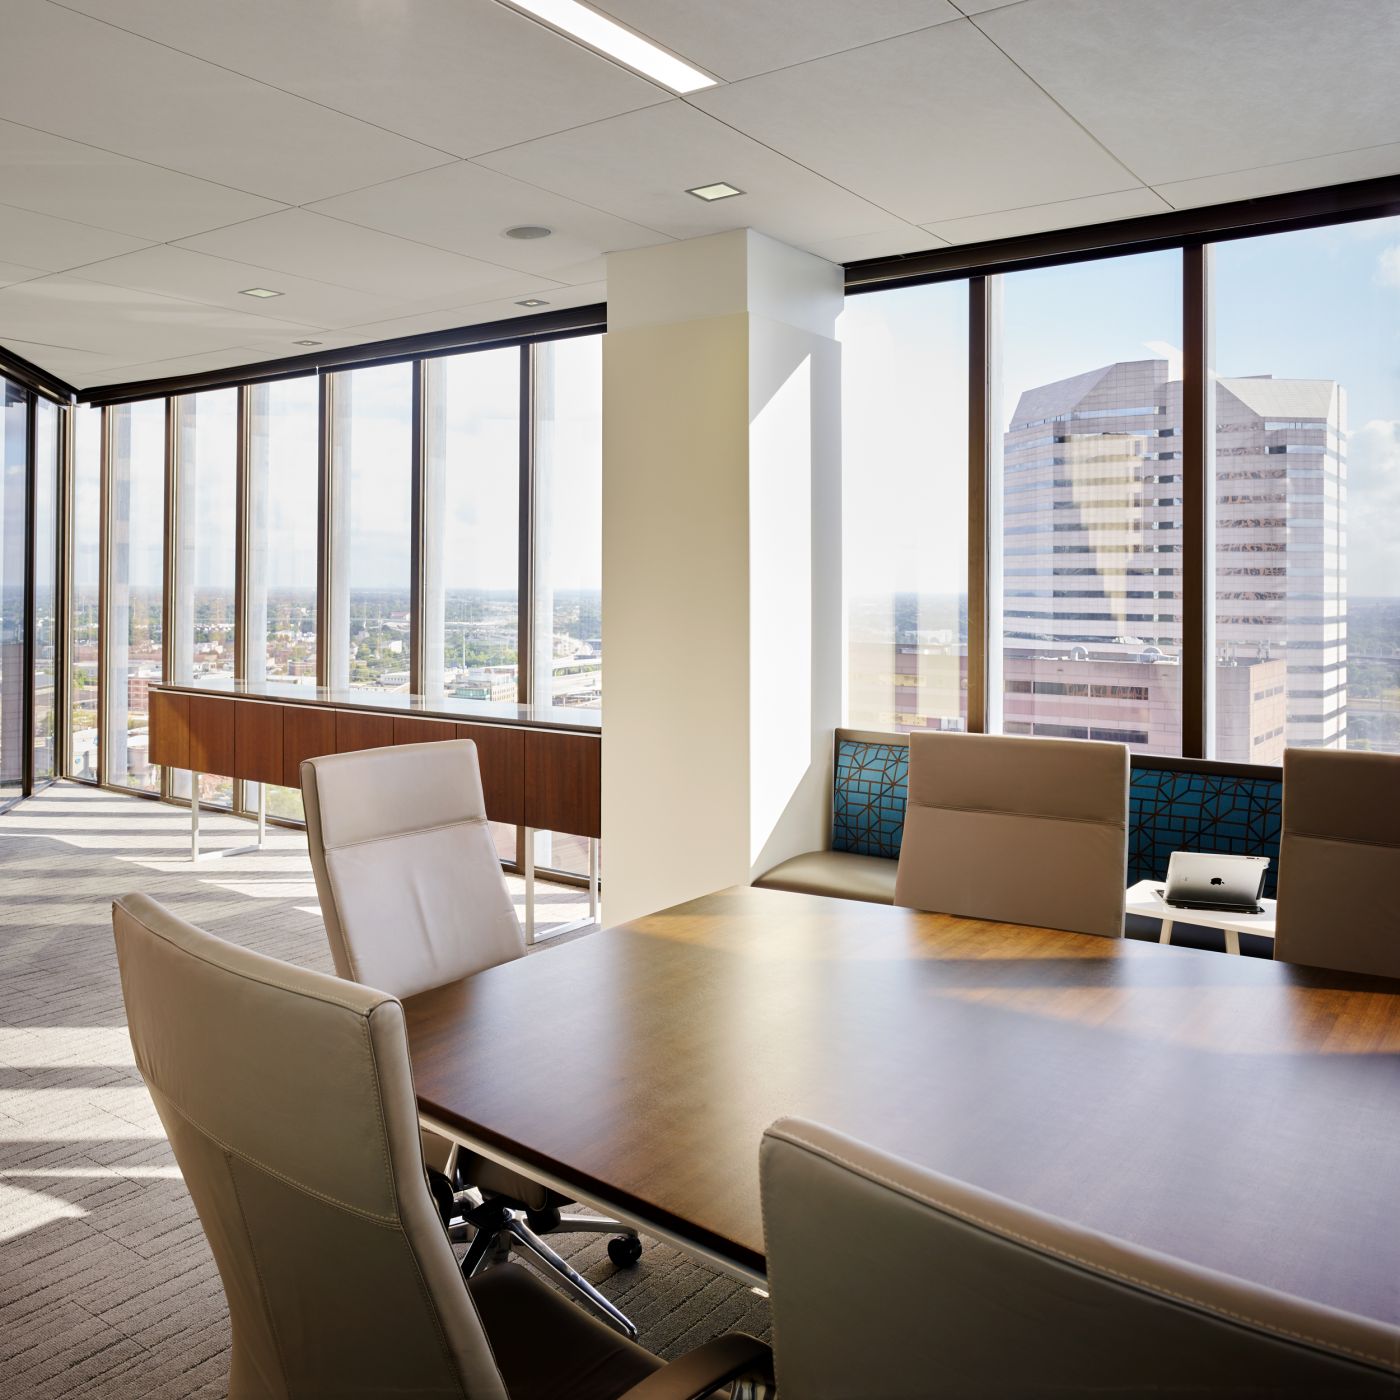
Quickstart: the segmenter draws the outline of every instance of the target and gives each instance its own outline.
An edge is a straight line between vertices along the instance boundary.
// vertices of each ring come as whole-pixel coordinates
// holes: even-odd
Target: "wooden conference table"
[[[996,1193],[1178,1257],[1386,1323],[1400,1323],[1400,984],[1132,941],[1095,938],[759,889],[735,887],[408,999],[407,1020],[420,1109],[459,1140],[702,1254],[742,1277],[764,1276],[757,1154],[762,1129],[782,1114],[804,1115]],[[832,1237],[832,1267],[842,1268],[840,1236],[860,1222],[812,1221]]]

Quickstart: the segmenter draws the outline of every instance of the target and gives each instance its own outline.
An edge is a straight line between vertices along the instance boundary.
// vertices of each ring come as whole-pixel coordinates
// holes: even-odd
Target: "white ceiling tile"
[[[869,258],[895,256],[907,253],[924,251],[942,245],[945,241],[914,225],[907,225],[902,228],[884,232],[819,241],[808,246],[809,251],[830,261],[843,264]]]
[[[1400,7],[1391,0],[1180,0],[1167,4],[1139,0],[1035,0],[993,11],[977,21],[1005,51],[1122,159],[1142,182],[1152,185],[1400,140],[1400,102],[1397,98],[1396,55],[1400,50]]]
[[[291,209],[182,241],[181,246],[274,271],[312,279],[318,278],[399,300],[457,300],[465,293],[479,293],[483,296],[510,295],[516,286],[534,286],[534,280],[513,270],[399,238],[301,209]],[[277,290],[275,279],[266,284]]]
[[[691,101],[811,169],[910,222],[922,224],[1010,207],[1121,189],[1132,177],[1058,108],[967,20],[958,21],[739,83],[694,94]]]
[[[339,0],[71,0],[75,7],[168,45],[455,154],[470,155],[628,111],[670,97],[669,93],[495,0],[406,0],[348,5]],[[340,183],[326,194],[367,184],[377,176]]]
[[[7,338],[40,341],[132,360],[199,353],[230,344],[273,338],[289,339],[310,333],[311,328],[125,288],[103,286],[66,273],[0,288],[0,324]]]
[[[152,241],[165,241],[274,211],[277,203],[13,123],[0,121],[0,195],[7,204]]]
[[[487,155],[475,162],[592,205],[677,239],[748,226],[801,248],[813,241],[899,228],[899,219],[679,100]],[[688,188],[723,180],[747,192],[742,196],[708,204],[685,192]]]
[[[89,372],[84,380],[71,382],[82,388],[125,383],[220,370],[269,358],[264,347],[229,346],[213,351],[112,365],[104,363],[98,373]]]
[[[343,326],[398,312],[402,299],[376,296],[357,290],[293,276],[284,272],[275,273],[275,288],[284,295],[264,300],[241,295],[248,288],[267,285],[268,270],[180,247],[157,246],[82,268],[82,278],[109,285],[128,287],[231,309],[247,314],[320,327]]]
[[[947,0],[835,0],[717,0],[698,5],[691,0],[603,0],[596,6],[627,25],[719,77],[730,81],[773,70],[958,18],[959,10]]]
[[[1253,198],[1335,184],[1400,174],[1400,143],[1375,147],[1160,185],[1155,188],[1172,208],[1186,208]]]
[[[24,266],[38,267],[48,272],[58,272],[146,246],[144,240],[0,203],[0,258]]]
[[[302,203],[443,162],[445,154],[419,143],[42,0],[6,0],[0,58],[0,117],[288,204]]]
[[[962,13],[970,16],[979,14],[1011,4],[1023,3],[1027,0],[951,0]]]
[[[657,232],[475,164],[460,161],[312,205],[318,213],[522,271],[554,276],[557,270],[594,260],[606,252],[651,245],[664,240]],[[520,225],[537,225],[554,229],[552,237],[520,241],[505,236],[504,229]]]
[[[41,277],[46,275],[46,270],[5,262],[0,262],[0,285],[8,285]]]
[[[928,230],[950,244],[978,242],[1166,212],[1169,207],[1163,199],[1146,188],[1139,187],[1112,193],[1018,209],[1012,209],[927,225]]]

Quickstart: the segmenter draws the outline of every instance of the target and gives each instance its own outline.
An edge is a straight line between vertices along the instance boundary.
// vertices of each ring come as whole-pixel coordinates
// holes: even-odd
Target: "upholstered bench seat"
[[[893,905],[898,861],[893,859],[842,851],[822,850],[802,854],[781,863],[754,881],[755,885],[764,888]]]

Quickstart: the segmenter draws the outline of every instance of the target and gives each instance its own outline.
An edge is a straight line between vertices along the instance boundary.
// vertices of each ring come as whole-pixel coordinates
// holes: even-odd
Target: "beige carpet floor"
[[[141,1397],[145,1400],[222,1396],[227,1385],[228,1322],[218,1275],[155,1113],[131,1059],[112,945],[109,906],[113,896],[133,889],[150,893],[198,925],[264,953],[329,972],[330,964],[302,833],[274,829],[263,852],[193,866],[188,859],[188,815],[178,808],[64,783],[0,816],[0,1397]],[[553,1243],[638,1323],[643,1343],[668,1358],[730,1329],[768,1334],[766,1301],[668,1246],[649,1240],[640,1266],[615,1270],[600,1239],[556,1235]],[[206,846],[239,844],[248,838],[248,824],[206,815],[201,824]],[[551,917],[562,922],[585,912],[581,891],[557,887],[544,897]],[[523,888],[512,880],[514,898],[523,907]]]

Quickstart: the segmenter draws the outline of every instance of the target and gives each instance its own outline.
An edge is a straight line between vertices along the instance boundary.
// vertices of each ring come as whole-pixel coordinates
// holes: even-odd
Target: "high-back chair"
[[[896,884],[895,904],[929,911],[1121,938],[1125,912],[1130,757],[1123,744],[930,732],[910,735],[909,793]]]
[[[761,1147],[762,1198],[779,1395],[788,1400],[925,1400],[931,1396],[975,1396],[982,1400],[1020,1400],[1032,1396],[1390,1397],[1400,1394],[1400,1329],[1335,1312],[1099,1235],[890,1156],[813,1123],[788,1118],[769,1127]],[[829,1221],[859,1220],[837,1269],[830,1269]]]
[[[1289,962],[1400,979],[1400,919],[1395,910],[1400,881],[1400,755],[1353,751],[1286,749],[1284,757],[1282,836],[1280,848],[1275,957]]]
[[[160,1115],[221,1275],[232,1325],[231,1400],[299,1400],[303,1397],[451,1396],[463,1400],[565,1395],[586,1400],[687,1400],[763,1365],[763,1345],[738,1334],[710,1343],[670,1367],[573,1306],[521,1266],[505,1262],[465,1283],[425,1181],[402,1006],[395,997],[243,949],[195,928],[142,895],[117,900],[113,920],[122,989],[136,1062]]]
[[[491,837],[475,744],[465,738],[436,743],[414,743],[308,759],[301,765],[301,790],[307,816],[307,838],[332,957],[339,975],[405,998],[525,956],[525,942]],[[631,1321],[539,1239],[540,1232],[606,1233],[613,1264],[634,1264],[642,1253],[635,1229],[602,1215],[560,1213],[568,1198],[488,1159],[456,1149],[432,1130],[424,1130],[423,1151],[432,1167],[446,1175],[453,1191],[481,1190],[491,1205],[465,1214],[477,1231],[465,1268],[476,1272],[512,1243],[523,1245],[568,1288],[636,1337]]]
[[[342,977],[406,998],[525,955],[524,939],[490,834],[475,744],[466,739],[365,750],[308,759],[300,767],[311,860],[336,972]],[[523,1245],[566,1286],[632,1336],[636,1330],[615,1305],[559,1258],[538,1236],[553,1231],[611,1234],[609,1253],[616,1264],[633,1264],[642,1252],[636,1232],[618,1221],[593,1214],[560,1215],[567,1199],[524,1176],[474,1154],[457,1151],[441,1137],[425,1129],[423,1150],[432,1167],[445,1175],[450,1192],[480,1189],[493,1203],[487,1212],[458,1203],[477,1231],[466,1269],[478,1271],[512,1242]]]

